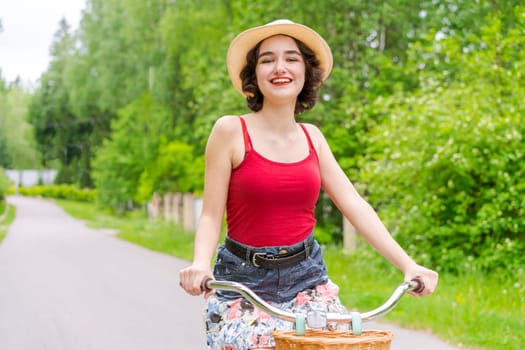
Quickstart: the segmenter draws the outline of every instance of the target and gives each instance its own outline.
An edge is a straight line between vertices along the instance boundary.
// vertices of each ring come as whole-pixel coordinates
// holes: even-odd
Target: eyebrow
[[[269,56],[274,55],[276,54],[272,51],[266,51],[259,54],[258,58],[260,58],[264,56]],[[295,54],[301,56],[303,55],[298,51],[296,50],[288,50],[284,52],[286,53],[284,54]]]

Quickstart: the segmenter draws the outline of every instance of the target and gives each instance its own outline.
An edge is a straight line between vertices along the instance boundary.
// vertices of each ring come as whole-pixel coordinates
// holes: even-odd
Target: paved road
[[[205,349],[201,313],[203,304],[202,299],[185,295],[178,286],[178,271],[186,262],[136,246],[116,238],[108,231],[87,228],[82,222],[75,220],[49,201],[15,196],[8,198],[9,202],[17,207],[17,216],[0,248],[0,349],[5,350],[168,350]],[[400,329],[381,324],[380,329],[393,329],[397,335],[391,350],[456,350],[428,334]]]
[[[182,292],[178,285],[178,272],[185,262],[139,247],[116,238],[104,231],[89,229],[82,223],[73,219],[56,206],[47,201],[20,197],[10,197],[9,202],[17,206],[16,218],[0,248],[0,350],[133,350],[204,349],[204,339],[201,319],[202,299],[188,296]]]

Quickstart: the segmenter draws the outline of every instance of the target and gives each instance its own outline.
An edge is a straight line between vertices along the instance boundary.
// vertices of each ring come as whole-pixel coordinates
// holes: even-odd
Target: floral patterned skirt
[[[292,330],[294,326],[293,322],[284,321],[269,315],[255,307],[243,298],[231,300],[215,295],[208,297],[205,314],[208,350],[242,350],[275,347],[275,342],[271,335],[274,330]],[[341,303],[338,296],[338,287],[330,281],[328,283],[298,293],[294,299],[283,303],[269,302],[276,307],[294,313],[306,313],[311,310],[339,313],[349,313]],[[349,329],[342,324],[341,329]]]

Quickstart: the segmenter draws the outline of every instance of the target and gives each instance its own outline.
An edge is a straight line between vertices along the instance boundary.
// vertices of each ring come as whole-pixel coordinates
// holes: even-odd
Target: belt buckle
[[[260,267],[260,266],[256,261],[257,256],[262,256],[266,254],[260,253],[254,253],[252,256],[251,261],[252,265],[256,267]]]
[[[251,259],[251,261],[252,265],[256,267],[260,267],[260,264],[257,264],[256,261],[257,256],[264,258],[268,260],[277,260],[277,257],[274,255],[266,253],[254,253]]]

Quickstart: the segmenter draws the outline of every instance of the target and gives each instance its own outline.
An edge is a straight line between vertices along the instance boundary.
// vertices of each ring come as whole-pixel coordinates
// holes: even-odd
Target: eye
[[[297,55],[291,55],[286,58],[286,61],[291,62],[300,62],[302,61],[302,57]]]
[[[270,58],[264,58],[259,60],[259,64],[272,63],[274,60]]]

